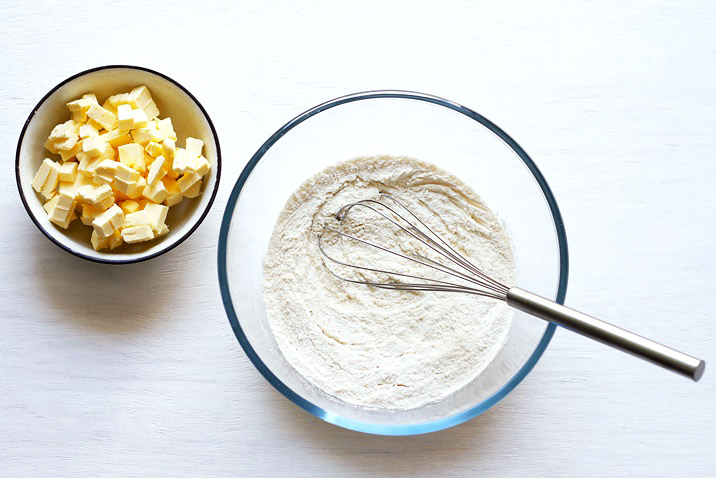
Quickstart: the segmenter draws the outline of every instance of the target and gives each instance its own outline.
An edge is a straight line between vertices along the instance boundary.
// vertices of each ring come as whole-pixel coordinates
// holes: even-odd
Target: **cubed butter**
[[[140,177],[140,173],[132,168],[120,162],[115,165],[115,178],[120,179],[128,183],[131,182],[136,182]]]
[[[204,176],[210,170],[210,165],[207,159],[202,156],[197,157],[199,158],[192,158],[187,164],[187,170],[194,172],[200,176]]]
[[[109,244],[110,250],[112,250],[122,245],[123,241],[122,235],[120,230],[115,230],[114,234],[109,238]]]
[[[159,204],[148,203],[145,207],[142,212],[144,212],[148,220],[148,225],[156,232],[160,232],[164,225],[169,208],[167,206]]]
[[[168,192],[164,202],[164,204],[171,207],[181,202],[183,198],[182,192],[177,184],[176,180],[172,179],[168,177],[164,177],[162,180]]]
[[[176,148],[176,135],[171,118],[159,119],[159,111],[147,87],[143,85],[133,89],[130,93],[121,93],[108,97],[101,106],[94,94],[88,94],[67,104],[73,118],[54,127],[44,145],[49,151],[62,157],[62,164],[48,158],[43,161],[32,182],[32,187],[45,198],[44,208],[50,221],[62,228],[67,228],[73,219],[79,216],[83,224],[92,226],[91,242],[95,250],[119,248],[124,242],[132,243],[150,240],[168,233],[169,229],[165,222],[169,206],[176,205],[185,197],[194,197],[201,193],[202,177],[210,171],[210,164],[202,154],[204,143],[201,139],[187,138],[184,148]]]
[[[141,173],[146,170],[144,158],[144,149],[141,144],[133,143],[123,145],[118,148],[120,162],[129,167]]]
[[[149,186],[154,185],[156,181],[160,180],[166,175],[166,171],[164,168],[165,158],[162,156],[158,156],[152,163],[149,168],[147,175],[147,182]]]
[[[184,193],[202,178],[195,172],[189,172],[185,173],[182,177],[177,180],[177,184],[182,192]]]
[[[60,227],[66,229],[69,225],[71,221],[71,217],[74,211],[76,203],[74,197],[68,194],[61,193],[57,195],[57,200],[54,207],[49,214],[49,220]]]
[[[157,181],[152,185],[147,184],[142,193],[143,196],[152,201],[156,203],[162,203],[166,198],[168,193],[162,181]]]
[[[41,193],[46,200],[51,199],[56,193],[57,188],[59,184],[59,169],[60,167],[58,163],[52,162],[50,169],[48,173],[45,181],[42,187]]]
[[[128,95],[128,103],[134,108],[144,108],[152,99],[151,94],[149,90],[145,85],[141,85],[131,90],[131,91]]]
[[[104,108],[98,104],[93,104],[87,112],[87,116],[102,126],[106,130],[110,131],[116,127],[117,123],[117,117],[109,111]]]
[[[98,186],[88,185],[81,187],[78,191],[79,201],[95,205],[98,205],[108,198],[113,198],[112,189],[109,185],[103,184]]]
[[[42,163],[35,175],[32,184],[33,189],[38,193],[42,192],[42,188],[47,180],[49,173],[52,168],[54,163],[51,159],[45,158]]]
[[[78,192],[80,188],[84,186],[93,184],[92,179],[90,176],[83,174],[78,174],[73,181],[60,181],[58,189],[59,193],[65,193],[70,195],[77,200],[78,197]]]
[[[128,104],[120,104],[117,109],[118,129],[121,131],[128,131],[134,127],[134,117],[131,106]]]
[[[51,214],[52,211],[56,205],[59,200],[59,199],[58,195],[55,195],[55,196],[44,204],[43,207],[48,215]]]
[[[185,142],[185,149],[191,158],[195,158],[201,156],[204,143],[202,140],[190,137],[188,137]]]
[[[202,181],[200,180],[199,180],[190,187],[185,191],[184,190],[183,196],[189,198],[194,198],[198,196],[200,194],[201,190]]]
[[[75,143],[74,147],[68,150],[58,150],[58,154],[59,153],[63,161],[75,161],[78,153],[82,152],[83,148],[84,140],[80,140]]]
[[[139,203],[133,200],[128,199],[120,203],[120,206],[125,214],[126,215],[136,212],[139,210]]]
[[[107,159],[102,161],[98,164],[94,170],[94,180],[95,184],[111,184],[115,177],[117,167],[120,163],[111,159]]]
[[[147,128],[149,119],[147,116],[146,112],[142,109],[132,109],[133,119],[133,128]]]
[[[151,157],[155,158],[161,155],[162,155],[163,151],[162,145],[157,142],[151,141],[146,145],[145,150]]]
[[[99,138],[103,141],[109,143],[113,148],[117,148],[132,141],[132,139],[129,133],[117,130],[113,130],[105,133],[100,134]]]
[[[91,156],[98,156],[104,152],[107,144],[101,136],[87,138],[83,140],[82,152],[83,152]]]
[[[99,135],[99,131],[93,125],[89,124],[82,124],[80,127],[79,134],[80,138],[84,139],[92,137],[96,137]]]
[[[67,162],[60,165],[58,175],[60,181],[74,181],[77,175],[78,171],[78,163],[74,162]]]
[[[172,124],[171,118],[166,118],[157,121],[157,127],[160,132],[162,136],[162,140],[167,138],[176,141],[177,137]]]
[[[103,249],[109,247],[109,237],[100,237],[94,229],[91,236],[91,242],[93,246],[94,250],[99,251],[97,250]]]
[[[133,243],[145,241],[150,240],[154,238],[154,234],[152,228],[148,225],[140,225],[136,226],[126,227],[122,229],[121,234],[124,241],[128,243]]]

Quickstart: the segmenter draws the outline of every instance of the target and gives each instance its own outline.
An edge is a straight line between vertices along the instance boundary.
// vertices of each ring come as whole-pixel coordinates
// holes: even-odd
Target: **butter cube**
[[[136,199],[140,197],[147,185],[145,178],[141,177],[135,182],[131,185],[127,196],[132,199]]]
[[[115,178],[116,178],[128,183],[131,182],[136,182],[140,177],[140,173],[132,168],[120,162],[115,165]]]
[[[102,215],[109,219],[112,226],[115,230],[121,228],[125,223],[125,216],[123,211],[118,205],[114,204],[106,210]]]
[[[68,150],[73,148],[79,138],[78,134],[78,125],[73,120],[69,120],[54,127],[48,139],[54,144],[54,148],[59,151],[62,150]]]
[[[49,220],[60,227],[66,229],[71,221],[71,217],[76,205],[74,197],[67,194],[62,194],[62,193],[57,196],[57,200],[54,207],[49,214]]]
[[[123,145],[130,143],[132,139],[129,133],[120,131],[119,130],[115,130],[100,134],[99,138],[103,141],[108,143],[114,148],[118,148]]]
[[[191,159],[187,164],[187,170],[194,172],[200,176],[204,176],[209,171],[210,167],[208,160],[205,157],[201,156],[200,157]]]
[[[54,142],[64,141],[77,135],[77,124],[73,120],[69,120],[65,122],[57,125],[56,125],[50,133],[49,138]]]
[[[102,209],[96,207],[89,204],[80,204],[81,210],[81,214],[80,219],[83,224],[91,226],[94,219],[100,215],[104,212]]]
[[[182,192],[182,193],[186,193],[186,191],[190,189],[194,184],[200,181],[201,177],[197,173],[189,171],[190,172],[185,173],[182,177],[177,180],[177,184]]]
[[[92,232],[91,241],[93,247],[96,251],[102,249],[109,247],[109,237],[100,237],[95,230]]]
[[[162,136],[162,140],[167,138],[176,141],[177,137],[172,124],[171,118],[165,118],[157,121],[157,127],[160,132]]]
[[[162,203],[166,198],[168,193],[162,181],[156,181],[153,185],[147,184],[142,193],[143,196],[152,201],[156,203]]]
[[[55,194],[55,196],[44,204],[43,207],[48,215],[50,214],[56,205],[59,200],[59,196]]]
[[[96,166],[102,162],[103,160],[102,156],[90,156],[88,153],[81,152],[76,155],[79,161],[78,171],[82,173],[89,176],[93,175],[95,170]]]
[[[85,123],[87,120],[87,116],[86,114],[90,107],[95,104],[98,104],[96,97],[92,94],[86,94],[80,99],[71,102],[66,105],[71,112],[73,120],[79,123]]]
[[[133,200],[124,200],[120,205],[125,215],[125,216],[135,212],[139,211],[139,203]]]
[[[74,147],[69,150],[60,150],[58,151],[63,161],[75,161],[78,153],[82,152],[83,148],[84,140],[80,140],[75,143]]]
[[[120,163],[111,159],[107,159],[102,161],[98,164],[94,170],[94,177],[93,179],[95,184],[111,184],[115,177],[117,167]]]
[[[148,125],[149,119],[146,113],[143,109],[132,109],[133,119],[134,124],[132,128],[146,128]]]
[[[188,162],[191,158],[185,149],[180,148],[176,148],[174,158],[172,164],[172,171],[178,175],[183,174],[186,172]]]
[[[124,241],[128,243],[133,243],[145,241],[150,240],[154,238],[154,234],[152,228],[147,225],[137,225],[139,226],[126,227],[122,229],[121,234]]]
[[[96,137],[99,135],[99,131],[91,124],[84,124],[80,126],[79,133],[80,138],[84,139],[92,137]]]
[[[48,138],[45,144],[45,148],[54,154],[56,154],[59,152],[55,146],[54,141],[50,138]]]
[[[144,225],[149,225],[149,218],[146,213],[143,209],[129,214],[128,213],[125,217],[126,222],[124,227],[130,227]]]
[[[162,228],[159,232],[155,232],[155,239],[168,233],[169,231],[169,229],[167,225],[165,224],[164,223]]]
[[[175,155],[176,149],[175,140],[169,138],[165,138],[162,142],[162,155],[169,161],[173,161]]]
[[[202,181],[200,180],[195,183],[183,193],[184,197],[190,198],[194,198],[198,196],[200,194],[201,190]]]
[[[148,119],[153,119],[157,117],[160,113],[158,108],[153,100],[149,100],[151,101],[144,107],[142,109],[145,113]]]
[[[140,188],[139,181],[130,181],[115,177],[113,184],[114,189],[125,195],[129,198],[135,199],[140,196],[143,190],[144,186]]]
[[[147,176],[147,182],[149,186],[153,185],[157,181],[161,179],[166,175],[166,171],[164,168],[165,158],[162,156],[158,156],[152,163],[149,168]]]
[[[145,150],[151,157],[155,158],[161,155],[162,155],[163,149],[161,144],[157,142],[151,141],[146,145]]]
[[[156,232],[160,232],[164,225],[168,211],[168,207],[164,205],[158,204],[147,203],[145,207],[142,212],[144,212],[148,220],[147,224]]]
[[[128,95],[128,103],[134,108],[143,108],[149,104],[152,99],[151,94],[148,88],[144,85],[142,85],[133,89]]]
[[[117,119],[115,115],[98,104],[93,104],[87,112],[87,116],[98,123],[106,130],[110,131],[116,127],[117,123]]]
[[[55,163],[51,159],[47,158],[43,160],[41,165],[33,179],[32,186],[35,191],[39,193],[41,192],[44,185],[47,180],[49,173],[53,166],[51,166]]]
[[[66,162],[59,167],[58,178],[59,176],[59,181],[74,181],[77,175],[78,171],[78,164],[75,162]]]
[[[123,241],[121,234],[121,231],[117,230],[116,229],[114,233],[109,239],[109,244],[110,250],[112,250],[122,245]]]
[[[130,104],[130,108],[131,107],[129,95],[128,93],[123,93],[111,96],[106,100],[113,106],[118,109],[119,106],[123,104]]]
[[[102,104],[102,107],[113,114],[113,115],[117,116],[117,107],[111,104],[108,99]]]
[[[183,198],[182,192],[177,184],[176,180],[172,179],[168,177],[164,177],[162,180],[168,192],[164,202],[165,205],[169,206],[173,206],[181,202]]]
[[[128,131],[134,127],[134,117],[131,106],[127,104],[122,104],[117,107],[118,129],[121,131]]]
[[[161,133],[156,127],[156,123],[151,121],[147,123],[147,127],[132,130],[131,133],[132,139],[137,143],[144,145],[151,141],[158,142],[162,141],[163,138]]]
[[[191,158],[195,158],[201,156],[204,143],[202,140],[190,137],[188,137],[185,142],[185,149]]]
[[[83,174],[77,174],[76,178],[72,181],[60,181],[58,189],[59,193],[64,193],[69,195],[76,199],[78,198],[78,192],[81,187],[92,184],[92,179],[90,176]]]
[[[114,195],[112,194],[111,196],[106,198],[97,204],[95,206],[102,210],[106,210],[109,208],[113,205],[114,205]]]
[[[87,138],[83,140],[82,152],[83,152],[91,156],[98,156],[104,152],[107,144],[102,138],[102,134],[101,136]]]
[[[114,229],[111,224],[110,219],[103,214],[101,214],[95,218],[92,223],[94,230],[100,238],[107,238],[114,233]]]
[[[141,173],[145,171],[146,169],[144,158],[144,149],[141,144],[133,143],[123,145],[118,148],[120,162],[129,167]]]
[[[57,188],[59,183],[59,163],[51,162],[50,169],[41,190],[41,194],[45,197],[46,200],[50,200],[56,193]]]
[[[98,205],[108,198],[112,198],[113,201],[112,189],[109,185],[104,184],[99,186],[89,185],[81,187],[78,191],[79,200],[94,205]]]

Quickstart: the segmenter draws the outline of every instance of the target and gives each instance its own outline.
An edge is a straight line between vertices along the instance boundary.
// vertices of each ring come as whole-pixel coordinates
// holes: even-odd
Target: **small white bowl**
[[[113,65],[94,68],[77,74],[63,81],[49,91],[39,102],[29,115],[19,138],[16,155],[16,178],[21,199],[30,217],[43,234],[64,250],[88,260],[104,263],[133,263],[153,258],[175,247],[196,230],[210,210],[218,190],[221,168],[221,158],[219,142],[215,129],[206,111],[194,96],[176,81],[158,72],[136,66]],[[90,241],[92,229],[76,219],[66,231],[50,223],[43,206],[43,200],[32,188],[31,184],[35,174],[45,157],[56,158],[44,146],[46,140],[54,126],[71,118],[65,104],[87,93],[95,93],[101,102],[110,95],[128,91],[139,85],[147,85],[161,113],[160,118],[171,117],[178,138],[177,145],[183,147],[184,140],[189,136],[201,139],[205,142],[204,155],[211,164],[211,170],[203,179],[202,194],[194,199],[185,199],[180,203],[170,208],[166,222],[170,230],[168,234],[155,240],[142,243],[125,244],[113,251],[105,250],[95,252]]]

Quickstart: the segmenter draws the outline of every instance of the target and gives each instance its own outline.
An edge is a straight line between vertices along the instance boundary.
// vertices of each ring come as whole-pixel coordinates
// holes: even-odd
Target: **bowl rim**
[[[371,434],[400,436],[428,433],[452,427],[478,416],[493,406],[518,385],[533,368],[545,350],[556,330],[556,325],[550,322],[535,350],[522,367],[504,385],[488,398],[466,410],[442,419],[417,424],[401,425],[386,425],[364,422],[339,416],[322,409],[296,393],[279,379],[261,360],[249,342],[240,325],[233,305],[228,285],[228,274],[226,263],[228,233],[234,210],[241,192],[253,169],[269,149],[282,137],[297,125],[322,112],[341,105],[358,101],[385,98],[394,98],[420,101],[434,104],[451,109],[483,125],[509,146],[525,164],[541,188],[552,215],[559,248],[559,277],[556,302],[563,304],[566,295],[568,276],[568,253],[566,233],[562,217],[551,189],[534,162],[519,144],[495,124],[475,111],[452,101],[428,94],[405,90],[370,90],[338,97],[320,104],[300,114],[281,127],[263,143],[243,169],[229,197],[221,224],[218,249],[218,266],[219,282],[222,299],[229,321],[238,340],[250,360],[267,381],[286,397],[301,408],[329,423],[352,430]]]
[[[221,151],[218,136],[214,125],[209,115],[203,106],[191,92],[174,79],[160,72],[142,66],[118,64],[114,65],[105,65],[84,70],[69,77],[59,83],[47,92],[34,107],[24,124],[17,143],[15,161],[15,173],[17,186],[20,197],[27,214],[38,229],[51,241],[62,249],[80,258],[94,262],[106,264],[128,264],[142,262],[159,256],[173,249],[183,242],[200,226],[212,207],[218,191],[221,175]],[[56,239],[50,231],[43,227],[32,212],[22,189],[20,174],[20,154],[25,133],[29,125],[44,102],[60,88],[66,84],[82,76],[99,71],[111,69],[130,69],[137,70],[155,75],[175,85],[187,95],[198,107],[208,122],[216,147],[217,154],[216,169],[216,179],[209,201],[196,222],[183,236],[165,247],[153,253],[131,259],[110,259],[82,253],[67,246]]]

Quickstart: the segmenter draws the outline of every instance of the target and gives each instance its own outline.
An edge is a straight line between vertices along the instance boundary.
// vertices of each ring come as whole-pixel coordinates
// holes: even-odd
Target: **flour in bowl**
[[[471,382],[490,364],[507,337],[513,311],[501,301],[461,293],[413,292],[381,289],[344,282],[331,274],[318,248],[317,238],[325,225],[337,225],[336,212],[346,204],[388,193],[404,202],[440,236],[489,275],[507,284],[515,283],[514,261],[510,242],[502,223],[473,190],[457,178],[433,165],[405,157],[380,156],[354,159],[328,168],[306,181],[288,200],[275,226],[264,263],[264,303],[272,332],[285,359],[308,381],[328,394],[349,403],[365,407],[387,409],[412,409],[443,399]],[[358,255],[368,262],[385,260],[371,252],[350,250],[356,245],[346,241],[333,244],[343,256]],[[392,241],[395,231],[391,228],[357,223],[356,228],[370,227],[370,234],[378,241]],[[407,272],[425,275],[425,266],[407,266]]]

